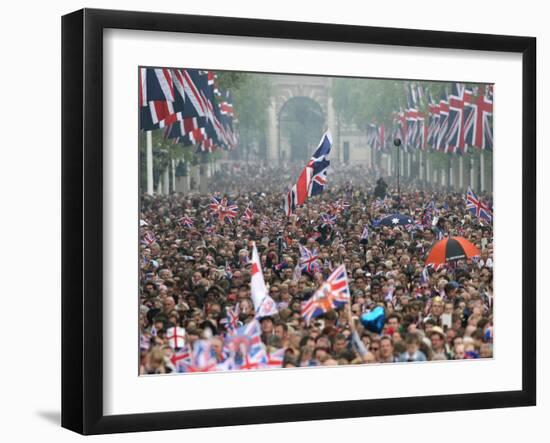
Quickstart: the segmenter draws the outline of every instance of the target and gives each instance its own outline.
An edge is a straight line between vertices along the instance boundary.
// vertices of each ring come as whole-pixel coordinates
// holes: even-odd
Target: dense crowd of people
[[[493,354],[493,233],[491,224],[480,220],[466,210],[464,193],[424,191],[402,184],[399,196],[390,182],[385,199],[375,197],[374,191],[378,177],[361,167],[339,166],[330,172],[327,186],[321,195],[310,199],[288,218],[283,211],[283,194],[299,173],[301,165],[271,168],[264,165],[228,163],[210,178],[208,195],[174,193],[169,195],[141,195],[139,308],[140,312],[140,374],[160,374],[186,371],[175,357],[184,345],[191,353],[197,341],[209,342],[209,350],[219,364],[216,369],[240,369],[242,365],[224,366],[231,313],[238,328],[259,320],[262,341],[268,355],[280,351],[284,356],[273,367],[292,367],[491,358]],[[325,314],[308,321],[302,316],[301,307],[339,264],[344,264],[348,275],[351,302],[345,308],[328,310]],[[426,265],[426,257],[435,242],[447,236],[462,236],[480,250],[480,256],[438,266]],[[276,314],[256,319],[250,292],[250,258],[253,242],[258,249],[266,285],[277,309]],[[220,220],[210,207],[210,196],[225,198],[239,208],[233,219]],[[361,318],[379,306],[383,306],[383,322],[378,330],[367,327]],[[377,223],[383,215],[401,213],[413,221],[408,225],[385,226]],[[300,244],[317,253],[316,265],[310,270],[300,267]],[[426,222],[426,210],[432,201],[433,211]],[[334,218],[327,223],[327,214]]]

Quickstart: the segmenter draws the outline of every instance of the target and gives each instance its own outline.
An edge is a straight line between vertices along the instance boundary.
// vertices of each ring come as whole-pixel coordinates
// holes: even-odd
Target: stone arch
[[[307,98],[316,102],[322,111],[325,120],[323,130],[330,129],[333,135],[334,143],[332,159],[338,161],[340,154],[337,148],[338,144],[337,138],[338,134],[337,123],[333,106],[331,93],[332,89],[332,79],[328,77],[323,77],[303,75],[276,75],[272,81],[272,87],[273,93],[269,109],[268,158],[270,162],[277,164],[283,160],[282,156],[281,141],[279,136],[280,124],[279,118],[282,111],[287,102],[294,98]]]
[[[277,117],[278,133],[278,157],[283,160],[304,161],[308,159],[319,140],[319,134],[323,133],[327,126],[326,115],[318,101],[311,97],[305,96],[291,96],[281,106]]]

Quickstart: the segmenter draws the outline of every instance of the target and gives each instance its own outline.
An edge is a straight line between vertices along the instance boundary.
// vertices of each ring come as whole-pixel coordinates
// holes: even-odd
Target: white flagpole
[[[483,192],[485,191],[485,158],[484,151],[481,151],[480,156],[480,191]]]
[[[147,182],[147,194],[152,195],[154,194],[153,171],[153,161],[152,138],[152,131],[146,131],[146,160]]]
[[[172,182],[172,191],[175,192],[176,192],[176,171],[175,160],[173,159],[171,159],[171,164]]]
[[[169,195],[170,191],[169,182],[170,182],[169,175],[169,166],[167,165],[164,171],[163,176],[163,192],[165,195]]]

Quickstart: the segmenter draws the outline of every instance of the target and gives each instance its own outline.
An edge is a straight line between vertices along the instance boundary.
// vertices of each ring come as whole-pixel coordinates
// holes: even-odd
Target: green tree
[[[232,94],[235,113],[235,129],[238,133],[240,138],[239,149],[235,154],[248,158],[254,146],[265,146],[265,139],[267,131],[267,111],[271,96],[271,83],[269,75],[263,74],[241,73],[227,72],[219,72],[218,76],[220,87],[227,87]]]

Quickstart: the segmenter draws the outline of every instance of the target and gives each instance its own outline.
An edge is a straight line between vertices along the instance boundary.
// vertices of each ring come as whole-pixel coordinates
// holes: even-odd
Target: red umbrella
[[[450,261],[469,259],[475,256],[479,256],[480,252],[477,247],[463,237],[447,237],[441,240],[433,246],[426,260],[426,264],[443,264]]]

